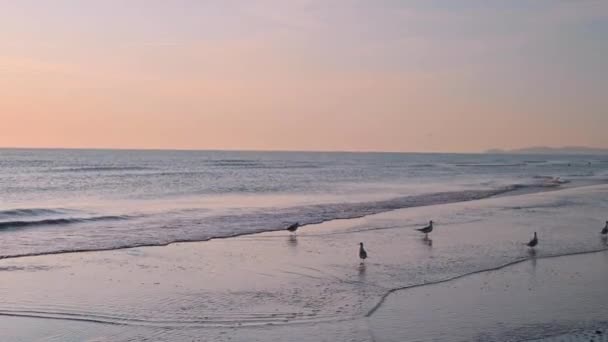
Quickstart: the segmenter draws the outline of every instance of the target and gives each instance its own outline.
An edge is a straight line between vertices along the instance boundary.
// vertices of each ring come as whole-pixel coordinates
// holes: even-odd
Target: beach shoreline
[[[558,222],[550,222],[561,209],[553,204],[566,201],[596,203],[598,198],[605,198],[608,185],[398,210],[351,220],[332,221],[305,227],[294,234],[284,231],[268,232],[223,239],[106,251],[44,255],[0,260],[0,295],[4,299],[0,307],[0,324],[5,332],[2,340],[27,341],[45,340],[56,341],[104,340],[121,341],[148,339],[163,341],[193,341],[205,334],[204,340],[260,341],[277,340],[316,341],[320,340],[389,341],[394,337],[404,341],[413,336],[394,329],[382,328],[377,319],[405,293],[447,288],[449,293],[453,284],[495,273],[503,274],[500,278],[507,279],[533,261],[558,269],[572,260],[574,264],[546,278],[566,273],[569,267],[577,267],[586,272],[580,279],[591,279],[586,258],[596,259],[592,255],[605,255],[606,243],[591,224],[571,228],[586,216],[595,216],[604,209],[605,201],[596,207],[585,205],[579,213],[563,215]],[[413,229],[427,217],[435,217],[441,224],[428,240]],[[533,256],[522,242],[533,229],[541,231],[541,245]],[[362,265],[357,256],[358,244],[364,240],[370,257]],[[558,332],[579,331],[585,327],[574,324]],[[546,331],[530,332],[529,338],[546,337]],[[408,312],[395,314],[406,321],[416,316]],[[537,315],[549,319],[551,312]],[[602,268],[602,262],[595,260],[594,265]],[[416,313],[425,308],[419,302]],[[467,329],[450,326],[448,330]],[[310,328],[318,332],[309,336]],[[59,334],[57,338],[41,337]],[[382,331],[392,331],[388,337]]]

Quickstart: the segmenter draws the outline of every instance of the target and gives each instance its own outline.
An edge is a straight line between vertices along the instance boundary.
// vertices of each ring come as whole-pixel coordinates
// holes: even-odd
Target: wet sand
[[[394,292],[370,318],[372,330],[377,341],[528,341],[531,336],[542,337],[536,341],[605,341],[608,334],[608,265],[608,251],[596,253],[530,260],[495,271],[483,272],[440,284],[417,287],[412,289]]]
[[[518,341],[570,333],[586,333],[603,325],[602,318],[608,316],[603,304],[608,302],[608,257],[606,253],[569,255],[607,249],[606,241],[598,236],[599,227],[608,206],[608,187],[600,186],[394,211],[353,220],[335,221],[299,229],[297,236],[284,232],[274,232],[194,243],[179,243],[161,247],[144,247],[110,251],[49,255],[0,260],[0,341],[270,341],[470,341]],[[435,231],[428,240],[412,229],[425,223],[429,217],[439,222]],[[541,243],[534,255],[523,245],[534,231],[539,231]],[[359,241],[365,242],[370,258],[362,265],[357,257]]]

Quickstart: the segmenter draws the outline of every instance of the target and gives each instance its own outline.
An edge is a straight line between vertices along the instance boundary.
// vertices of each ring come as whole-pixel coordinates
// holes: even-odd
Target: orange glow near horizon
[[[492,148],[576,145],[608,147],[606,99],[601,89],[607,89],[608,70],[599,56],[608,51],[608,43],[579,28],[598,21],[607,27],[608,6],[598,1],[550,5],[528,15],[541,23],[485,8],[426,8],[422,3],[401,9],[355,8],[346,2],[337,9],[317,1],[301,1],[292,9],[270,0],[230,7],[199,8],[197,2],[165,3],[156,3],[138,16],[137,8],[126,8],[117,1],[95,2],[91,9],[72,1],[62,0],[63,7],[26,2],[0,5],[0,20],[7,26],[0,35],[0,114],[1,124],[0,147],[133,148],[293,150],[418,151],[474,152]],[[498,25],[481,16],[463,24],[469,12],[496,16]],[[362,29],[358,21],[368,12],[369,29]],[[558,40],[567,32],[571,41]]]

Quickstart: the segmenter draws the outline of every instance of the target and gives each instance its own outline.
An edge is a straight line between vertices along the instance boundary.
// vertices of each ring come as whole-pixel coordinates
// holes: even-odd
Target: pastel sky
[[[68,147],[295,150],[344,150],[477,152],[490,148],[577,145],[608,147],[608,1],[602,0],[354,0],[350,1],[314,0],[205,1],[201,0],[0,0],[0,147]]]

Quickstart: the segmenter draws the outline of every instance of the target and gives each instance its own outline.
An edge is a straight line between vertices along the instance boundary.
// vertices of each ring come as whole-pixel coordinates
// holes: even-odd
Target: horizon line
[[[141,148],[119,147],[32,147],[10,146],[0,146],[0,150],[80,150],[103,151],[150,151],[201,152],[283,152],[306,153],[364,153],[419,154],[482,154],[486,153],[485,151],[469,152],[457,152],[435,151],[402,151],[380,150],[328,150],[284,149],[253,149],[207,148]]]
[[[558,147],[544,146],[534,146],[514,149],[498,148],[489,148],[482,151],[461,151],[457,152],[437,151],[408,151],[374,150],[333,150],[277,149],[253,149],[207,148],[141,148],[119,147],[33,147],[11,146],[0,146],[0,150],[78,150],[101,151],[140,151],[195,152],[255,152],[284,153],[362,153],[395,154],[500,154],[498,153],[507,154],[511,153],[516,154],[526,154],[516,151],[530,149],[550,149],[557,150],[562,149],[577,148],[608,151],[608,148],[602,147],[576,146],[562,146]]]

